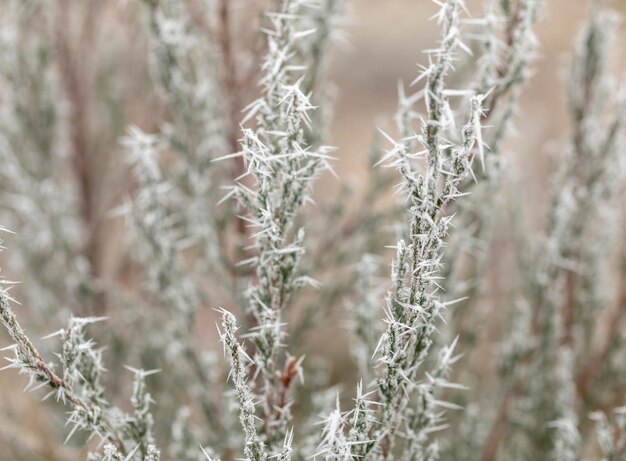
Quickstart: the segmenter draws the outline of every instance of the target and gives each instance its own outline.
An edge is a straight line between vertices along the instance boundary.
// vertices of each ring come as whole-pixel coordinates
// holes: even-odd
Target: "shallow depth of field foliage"
[[[331,61],[350,51],[351,0],[171,0],[83,1],[5,0],[0,6],[0,224],[3,277],[0,281],[1,344],[5,361],[0,390],[0,458],[4,460],[181,461],[302,461],[561,460],[626,460],[626,245],[626,146],[624,142],[626,95],[618,70],[620,17],[600,0],[588,1],[587,16],[566,59],[562,88],[569,130],[551,143],[550,189],[534,207],[544,214],[538,225],[527,218],[526,175],[510,173],[530,135],[518,127],[533,125],[520,108],[542,55],[536,29],[546,16],[547,0],[436,0],[427,8],[439,35],[426,50],[415,48],[416,80],[398,83],[397,112],[381,118],[361,161],[369,167],[356,190],[334,170],[342,151],[330,145],[334,105],[341,101],[328,77]],[[428,17],[414,17],[415,28],[427,26]]]

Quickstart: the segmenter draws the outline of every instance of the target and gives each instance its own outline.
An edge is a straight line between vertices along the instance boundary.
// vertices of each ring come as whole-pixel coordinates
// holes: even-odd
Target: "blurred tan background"
[[[429,19],[437,9],[430,0],[350,0],[345,35],[349,44],[335,51],[329,72],[335,98],[335,109],[328,142],[338,148],[336,170],[342,178],[353,182],[358,187],[367,173],[367,156],[376,128],[390,125],[396,106],[398,81],[411,82],[419,72],[418,65],[426,61],[422,50],[436,44],[438,30],[435,23]],[[522,97],[522,106],[515,121],[517,135],[505,150],[510,163],[508,171],[525,186],[520,189],[533,211],[531,218],[540,219],[554,164],[550,142],[565,138],[568,126],[563,82],[565,78],[565,60],[572,47],[575,35],[585,18],[587,1],[583,0],[546,0],[546,7],[538,29],[539,55],[534,74]],[[134,61],[131,56],[147,52],[139,30],[131,17],[121,13],[112,13],[107,17],[114,24],[106,29],[106,34],[117,34],[114,39],[127,47],[128,55],[125,59],[128,74],[141,74],[145,63]],[[10,398],[21,382],[12,371],[0,373],[0,407],[9,415],[22,415],[36,412],[39,402],[30,396],[14,400]],[[122,86],[120,92],[129,97],[127,122],[141,125],[149,116],[135,108],[147,108],[135,99],[141,99],[141,88]],[[336,368],[343,369],[351,361],[334,342],[317,339],[315,346],[318,354],[334,357]],[[35,436],[39,431],[37,418],[32,418],[32,435],[20,433],[28,444],[31,440],[37,452],[58,451],[56,440],[50,440],[50,446],[40,446],[46,440]],[[107,259],[116,260],[116,252],[125,251],[113,238]],[[337,188],[337,180],[326,176],[320,189]],[[609,4],[626,14],[626,0],[614,0]],[[472,0],[467,2],[469,10],[478,14],[481,0]],[[102,152],[118,149],[117,140],[111,137]],[[624,56],[614,66],[626,72]],[[112,0],[112,10],[124,8],[123,3]],[[626,45],[626,31],[622,25],[622,43]],[[0,430],[10,432],[11,426],[1,425]],[[112,58],[105,54],[100,57],[104,60]],[[330,337],[337,332],[326,331]],[[7,343],[4,335],[1,346]]]
[[[344,176],[361,174],[353,159],[367,152],[372,135],[377,126],[386,126],[397,107],[397,81],[411,82],[419,73],[418,64],[425,64],[425,55],[420,51],[435,45],[437,38],[436,22],[429,20],[437,9],[430,0],[352,0],[347,30],[350,46],[349,50],[337,52],[331,68],[331,80],[336,83],[338,96],[331,141],[339,147],[340,169]],[[519,166],[525,175],[538,186],[545,184],[548,175],[545,152],[546,141],[559,139],[566,134],[567,116],[564,85],[566,60],[572,48],[576,34],[586,17],[587,0],[546,0],[543,18],[538,27],[539,53],[535,73],[522,98],[521,116],[515,120],[519,139],[514,139],[516,158],[522,162]],[[615,0],[606,2],[621,13],[626,12],[626,0]],[[471,0],[466,3],[471,13],[480,13],[481,0]],[[615,67],[626,69],[623,56]],[[626,33],[622,23],[623,42],[626,46]]]

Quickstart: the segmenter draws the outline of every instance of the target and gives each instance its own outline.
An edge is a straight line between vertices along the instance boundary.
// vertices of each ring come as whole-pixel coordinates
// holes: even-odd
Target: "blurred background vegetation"
[[[142,282],[124,237],[126,222],[112,213],[134,190],[135,186],[120,139],[133,124],[148,132],[155,131],[167,110],[151,86],[149,75],[149,29],[140,2],[133,0],[53,0],[53,30],[49,37],[52,56],[58,69],[58,85],[66,100],[65,111],[69,121],[64,137],[68,158],[84,158],[82,165],[68,160],[67,170],[56,173],[70,181],[76,180],[82,218],[91,231],[83,249],[93,275],[103,282],[104,294],[108,283],[124,286],[131,291]],[[427,57],[421,52],[436,43],[438,31],[435,23],[428,20],[435,10],[430,0],[350,0],[343,39],[333,52],[326,89],[335,101],[327,142],[337,147],[335,168],[342,182],[327,174],[319,181],[315,192],[321,203],[333,202],[347,182],[357,192],[346,204],[350,208],[368,205],[359,199],[369,176],[368,158],[377,127],[388,128],[397,105],[397,82],[412,82]],[[538,28],[539,54],[534,73],[521,98],[520,115],[515,120],[516,133],[505,147],[507,187],[502,193],[522,206],[524,217],[533,229],[542,229],[548,199],[547,191],[559,160],[556,147],[568,134],[564,62],[585,16],[588,2],[581,0],[546,0],[546,8]],[[80,460],[80,447],[60,447],[46,417],[39,412],[40,402],[32,396],[19,393],[22,382],[11,372],[0,373],[0,448],[11,446],[11,455],[0,455],[3,460]],[[239,110],[254,98],[258,29],[261,13],[268,3],[261,0],[232,0],[235,56],[243,69],[248,69],[252,77],[238,84]],[[505,208],[500,211],[495,242],[490,251],[492,264],[488,276],[489,283],[481,301],[484,310],[495,312],[512,289],[513,231]],[[343,345],[347,338],[341,309],[333,309],[328,325],[309,336],[302,348],[313,361],[317,355],[330,359],[332,380],[338,382],[356,374],[356,366]],[[212,311],[204,311],[196,327],[200,343],[208,349],[218,350]],[[27,300],[28,280],[4,261],[10,250],[1,257],[3,276],[24,282],[25,286],[17,287],[16,298]],[[31,320],[36,333],[43,335],[59,325],[52,312]],[[18,235],[6,238],[7,248],[19,246],[20,235],[38,235],[36,225],[28,230],[13,228]],[[232,301],[217,288],[210,308]],[[25,87],[36,84],[37,75],[17,75],[17,81]],[[616,0],[608,4],[626,14],[626,1]],[[623,54],[614,64],[616,70],[626,70]],[[41,262],[47,277],[56,277],[54,269]],[[479,0],[467,1],[469,11],[478,11]],[[1,208],[0,225],[9,220],[7,208]],[[28,304],[17,314],[28,319]],[[621,44],[626,43],[626,30],[621,25]],[[0,345],[9,344],[2,331]],[[15,46],[26,46],[26,41],[16,40]],[[108,310],[106,316],[116,317],[115,310]],[[35,23],[30,33],[40,33]],[[0,105],[7,99],[0,91]],[[219,18],[208,17],[209,22],[219,22]],[[208,18],[197,16],[199,23]],[[115,375],[111,387],[119,380]]]

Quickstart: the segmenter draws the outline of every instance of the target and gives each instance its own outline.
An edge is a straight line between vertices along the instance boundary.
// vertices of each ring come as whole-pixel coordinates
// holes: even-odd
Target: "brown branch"
[[[72,407],[81,408],[88,412],[92,410],[93,405],[85,401],[73,391],[69,385],[50,368],[38,350],[20,325],[15,314],[9,306],[10,298],[6,290],[0,289],[0,322],[4,325],[15,344],[18,368],[29,373],[36,380],[44,383],[53,390],[57,392],[57,398],[65,404],[69,403]],[[122,454],[126,454],[124,443],[115,430],[109,423],[103,420],[101,428],[105,428],[107,433],[99,435],[115,444]],[[98,429],[91,422],[93,429]]]
[[[219,78],[222,91],[225,114],[227,124],[226,131],[226,135],[227,145],[231,152],[235,152],[239,150],[239,127],[241,106],[239,82],[238,77],[238,71],[235,58],[235,51],[231,28],[231,8],[232,0],[220,0],[218,7],[219,27],[217,33],[217,44],[221,61],[219,68]],[[245,170],[242,157],[236,157],[233,163],[233,173],[234,177],[240,176]]]
[[[82,251],[89,265],[91,276],[96,279],[102,276],[102,262],[103,238],[101,229],[98,190],[98,176],[102,173],[97,171],[97,167],[89,138],[90,131],[88,85],[87,71],[89,66],[85,62],[87,53],[93,53],[95,17],[100,10],[99,2],[89,2],[81,38],[80,48],[75,47],[70,36],[71,28],[70,8],[67,0],[58,0],[55,21],[55,42],[61,86],[69,107],[68,129],[71,166],[78,186],[80,200],[79,212],[85,233],[85,240]],[[96,296],[95,302],[101,308],[104,303],[104,297]]]
[[[295,377],[298,376],[299,370],[299,361],[294,356],[290,356],[286,362],[283,370],[278,375],[278,380],[280,381],[281,387],[279,394],[278,406],[276,410],[275,420],[279,420],[281,411],[288,405],[287,398],[290,387]]]
[[[218,7],[219,26],[217,32],[217,43],[221,60],[219,75],[220,84],[224,101],[226,125],[226,145],[231,153],[239,151],[239,116],[241,109],[240,87],[238,77],[238,71],[235,59],[231,28],[231,8],[232,0],[220,0]],[[238,240],[237,244],[238,252],[237,259],[245,259],[246,255],[243,249],[248,238],[248,230],[244,219],[237,217],[235,223]],[[246,170],[243,157],[235,157],[232,163],[231,176],[234,181],[244,175]]]
[[[606,339],[600,348],[589,361],[580,374],[577,381],[577,392],[580,397],[586,397],[588,393],[590,385],[600,372],[606,363],[613,345],[619,336],[621,332],[622,321],[626,313],[626,250],[621,265],[621,281],[618,282],[619,286],[619,292],[616,304],[611,315],[608,320],[608,331],[606,335]]]
[[[506,433],[506,429],[510,420],[510,416],[513,406],[523,391],[527,382],[527,378],[526,373],[534,354],[535,350],[531,347],[521,356],[516,367],[522,370],[512,377],[512,381],[499,406],[496,418],[492,426],[483,449],[480,460],[483,461],[495,461],[498,450]],[[544,308],[544,301],[540,300],[538,307],[533,313],[530,329],[530,337],[535,337],[541,326],[541,314]]]
[[[80,397],[75,394],[68,384],[53,371],[45,362],[37,350],[32,347],[31,352],[38,372],[42,375],[46,377],[49,387],[62,393],[62,400],[64,403],[68,402],[74,407],[81,407],[88,411],[91,405],[83,401]],[[124,455],[126,455],[126,450],[123,442],[112,427],[107,427],[108,434],[102,436],[109,440]]]
[[[523,389],[525,380],[519,375],[513,382],[503,399],[498,410],[496,418],[486,441],[480,460],[483,461],[495,461],[497,452],[506,432],[506,428],[509,422],[512,409]],[[530,354],[528,354],[525,362],[530,360]]]

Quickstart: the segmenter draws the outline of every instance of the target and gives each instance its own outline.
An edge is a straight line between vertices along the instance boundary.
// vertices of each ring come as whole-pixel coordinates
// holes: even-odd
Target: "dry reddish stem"
[[[63,400],[68,402],[73,406],[88,409],[89,405],[82,401],[71,389],[63,379],[62,379],[51,370],[35,349],[34,351],[34,359],[38,372],[44,375],[48,380],[49,386],[53,389],[62,391],[63,395]],[[124,455],[127,454],[122,440],[113,432],[112,427],[110,433],[107,437],[108,440],[115,445],[118,450]]]
[[[296,376],[298,376],[298,361],[296,357],[290,356],[287,360],[282,371],[277,373],[277,377],[281,385],[279,393],[278,404],[274,416],[274,420],[279,420],[281,411],[288,405],[288,393],[291,385]]]
[[[282,410],[287,407],[288,403],[289,389],[296,376],[298,376],[299,370],[298,359],[293,356],[289,356],[282,371],[275,374],[280,384],[280,390],[278,394],[278,401],[274,413],[272,417],[272,421],[279,421]],[[267,424],[268,430],[271,424]]]

